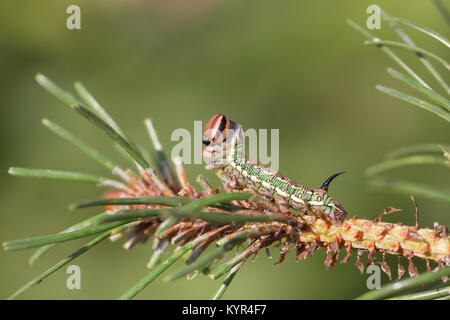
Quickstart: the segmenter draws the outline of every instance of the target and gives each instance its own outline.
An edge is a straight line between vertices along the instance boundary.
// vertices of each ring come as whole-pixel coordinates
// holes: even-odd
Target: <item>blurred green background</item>
[[[151,116],[167,153],[176,144],[169,139],[175,128],[193,129],[193,120],[207,121],[212,114],[221,112],[248,128],[280,128],[280,172],[306,185],[318,187],[329,174],[344,170],[348,173],[333,183],[329,191],[354,216],[374,219],[388,205],[405,210],[385,219],[414,224],[414,209],[409,197],[368,191],[364,169],[381,160],[385,153],[400,146],[418,143],[449,143],[448,124],[436,116],[378,92],[373,87],[379,83],[409,92],[385,72],[388,65],[397,68],[378,48],[364,46],[362,37],[345,23],[348,17],[365,27],[366,9],[374,1],[215,1],[211,0],[171,1],[4,1],[0,3],[0,141],[1,145],[0,172],[0,241],[55,233],[99,211],[95,209],[69,213],[66,206],[75,200],[99,197],[104,190],[78,183],[24,179],[7,176],[8,166],[60,169],[107,175],[104,169],[73,147],[44,128],[39,122],[43,116],[57,122],[126,166],[130,165],[114,148],[106,136],[36,84],[33,76],[39,71],[70,91],[75,80],[80,80],[138,144],[151,146],[142,119]],[[274,266],[279,250],[272,249],[273,261],[261,254],[256,261],[245,265],[224,297],[232,299],[351,299],[366,291],[367,274],[361,275],[352,262],[327,271],[323,266],[324,251],[297,264],[292,252],[281,265]],[[146,264],[151,254],[151,242],[126,251],[121,248],[121,242],[105,242],[72,262],[82,268],[82,290],[68,290],[65,286],[67,275],[64,268],[22,296],[27,299],[116,299],[147,273]],[[0,297],[4,298],[86,241],[82,240],[59,245],[30,268],[26,261],[32,251],[0,252]],[[191,281],[183,280],[167,283],[158,280],[139,295],[139,299],[208,299],[221,283],[201,276]],[[446,34],[449,28],[431,1],[380,1],[375,2],[391,15],[406,18]],[[448,188],[448,173],[441,168],[421,166],[392,171],[390,175]],[[432,226],[434,221],[449,225],[448,204],[419,199],[422,226]],[[448,59],[448,53],[442,45],[413,30],[409,34],[419,45]],[[81,6],[81,30],[70,31],[65,27],[66,9],[71,3]],[[427,81],[437,87],[422,65],[411,53],[397,52]],[[390,40],[399,40],[386,24],[374,34]],[[199,165],[187,165],[190,179],[206,171]],[[213,183],[218,184],[212,173],[207,172]],[[397,267],[391,263],[394,275]]]

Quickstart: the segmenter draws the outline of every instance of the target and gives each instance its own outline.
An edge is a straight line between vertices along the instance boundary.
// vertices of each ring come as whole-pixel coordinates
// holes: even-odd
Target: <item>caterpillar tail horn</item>
[[[325,181],[319,189],[321,189],[327,191],[328,191],[329,184],[338,176],[347,172],[340,172],[332,175],[328,178]]]

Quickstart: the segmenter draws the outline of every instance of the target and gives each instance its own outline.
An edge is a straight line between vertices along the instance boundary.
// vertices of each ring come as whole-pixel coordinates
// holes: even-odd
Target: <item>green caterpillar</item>
[[[328,193],[328,187],[333,179],[344,172],[337,173],[331,176],[317,189],[310,188],[299,184],[276,171],[245,158],[245,141],[244,130],[241,125],[229,120],[224,114],[215,114],[207,123],[204,128],[202,141],[205,147],[203,154],[208,163],[205,169],[220,169],[238,184],[246,187],[259,194],[274,200],[283,201],[287,206],[303,212],[323,213],[329,216],[334,224],[340,225],[346,217],[347,213],[340,203],[333,199]]]

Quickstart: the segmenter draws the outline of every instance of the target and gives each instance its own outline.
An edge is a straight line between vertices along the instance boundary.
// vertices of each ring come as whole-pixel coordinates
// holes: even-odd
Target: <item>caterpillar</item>
[[[340,225],[345,219],[347,213],[341,204],[328,194],[328,187],[332,180],[345,172],[341,172],[331,175],[319,188],[315,189],[302,185],[274,170],[258,163],[245,158],[245,141],[244,128],[239,124],[232,121],[225,115],[218,113],[211,117],[204,127],[202,141],[204,146],[203,157],[207,162],[206,169],[220,169],[240,187],[245,187],[258,194],[275,201],[285,207],[304,212],[318,213],[327,215],[334,224]]]

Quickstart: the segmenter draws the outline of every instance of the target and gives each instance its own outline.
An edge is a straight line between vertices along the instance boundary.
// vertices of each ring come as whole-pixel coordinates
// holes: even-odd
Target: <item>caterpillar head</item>
[[[341,225],[342,223],[345,219],[347,215],[347,213],[346,211],[340,203],[335,200],[332,200],[333,205],[335,210],[330,213],[330,217],[335,224]]]
[[[226,140],[226,136],[227,132],[230,128],[231,123],[229,119],[225,115],[218,113],[211,117],[204,127],[202,141],[205,146],[213,145],[217,145],[222,143]]]
[[[231,161],[237,150],[243,150],[244,138],[244,130],[240,125],[230,120],[229,118],[222,114],[218,113],[211,117],[204,127],[202,141],[205,148],[203,152],[203,155],[208,164],[206,168],[211,169],[220,168]]]

